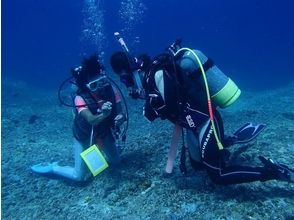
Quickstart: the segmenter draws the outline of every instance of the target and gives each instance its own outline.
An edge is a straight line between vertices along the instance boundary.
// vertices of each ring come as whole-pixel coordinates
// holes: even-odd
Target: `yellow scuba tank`
[[[219,69],[212,61],[205,71],[205,73],[211,98],[213,103],[221,108],[225,108],[231,105],[237,100],[241,93],[241,91],[236,84]],[[187,74],[194,74],[200,68],[199,64],[196,59],[196,58],[191,51],[186,51],[180,59],[180,65],[183,71]],[[197,55],[203,66],[210,60],[201,52],[202,51],[197,50],[192,51]],[[200,80],[202,82],[204,81]]]

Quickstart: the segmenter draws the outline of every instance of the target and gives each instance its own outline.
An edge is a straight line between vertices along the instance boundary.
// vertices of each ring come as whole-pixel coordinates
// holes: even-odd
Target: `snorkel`
[[[134,63],[138,64],[136,68],[131,68],[133,69],[131,73],[127,73],[127,74],[131,74],[130,78],[131,77],[134,83],[134,85],[131,85],[127,87],[131,87],[130,96],[134,98],[146,99],[145,98],[145,93],[140,76],[139,70],[140,72],[140,66],[139,61],[137,58],[130,55],[130,52],[124,40],[121,36],[119,32],[115,32],[114,35],[116,39],[121,46],[123,50],[126,54],[128,54],[131,59],[134,59]],[[129,65],[132,66],[133,66],[133,64],[129,59]],[[125,83],[126,85],[126,82]]]

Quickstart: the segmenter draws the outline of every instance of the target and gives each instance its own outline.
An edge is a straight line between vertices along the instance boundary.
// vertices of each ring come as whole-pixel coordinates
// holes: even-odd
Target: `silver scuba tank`
[[[225,108],[231,105],[237,100],[241,93],[241,91],[235,83],[220,70],[217,66],[213,64],[210,68],[205,71],[205,73],[207,80],[209,89],[213,103],[221,108]],[[180,59],[180,65],[182,69],[187,75],[194,74],[196,70],[200,68],[198,63],[192,52],[186,51]],[[206,63],[208,59],[201,51],[197,50],[193,50],[199,58],[202,64]],[[203,79],[199,81],[203,82]],[[203,78],[202,75],[199,77]],[[196,85],[199,86],[204,86],[202,85]]]

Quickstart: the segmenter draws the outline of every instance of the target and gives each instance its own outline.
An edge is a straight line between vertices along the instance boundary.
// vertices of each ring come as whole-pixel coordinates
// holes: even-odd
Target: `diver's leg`
[[[225,185],[242,183],[258,181],[265,181],[275,179],[277,178],[273,173],[263,167],[259,167],[237,166],[231,166],[222,168],[220,167],[214,167],[206,163],[207,167],[207,172],[213,182],[217,184]]]
[[[294,183],[294,170],[285,165],[277,163],[270,159],[266,159],[260,156],[259,158],[264,165],[264,167],[257,167],[239,166],[235,166],[221,167],[223,166],[215,167],[207,164],[207,171],[210,177],[216,184],[220,184],[224,185],[233,184],[243,183],[257,181],[266,181],[275,179],[276,180],[284,181]]]
[[[74,140],[74,145],[73,143],[74,153],[75,163],[75,167],[65,166],[61,166],[55,165],[53,168],[53,173],[62,177],[76,181],[86,181],[91,176],[89,171],[81,157],[80,154],[84,150],[83,146],[80,142],[75,139]]]
[[[120,155],[120,151],[117,147],[115,141],[115,140],[111,132],[108,132],[106,136],[97,140],[98,144],[103,151],[105,153],[107,162],[109,162],[110,165],[115,165],[119,164],[121,160]]]
[[[186,142],[188,149],[190,160],[191,165],[195,171],[200,170],[201,170],[206,168],[201,161],[200,154],[199,136],[197,132],[194,132],[190,130],[186,130]]]
[[[213,182],[217,184],[222,184],[224,185],[241,183],[257,181],[264,181],[274,179],[278,178],[273,172],[268,169],[264,167],[259,167],[237,166],[232,166],[226,167],[224,155],[227,151],[226,149],[220,150],[218,148],[215,137],[214,138],[212,127],[210,122],[207,122],[201,129],[199,133],[200,152],[201,156],[202,162],[206,167],[207,172]],[[216,129],[219,133],[219,127],[218,120],[215,120]]]
[[[82,181],[86,181],[87,180],[91,177],[91,173],[89,169],[84,161],[80,155],[85,149],[84,145],[88,147],[87,144],[83,144],[78,141],[75,138],[74,140],[74,149],[75,167],[75,173],[74,173],[77,179]]]

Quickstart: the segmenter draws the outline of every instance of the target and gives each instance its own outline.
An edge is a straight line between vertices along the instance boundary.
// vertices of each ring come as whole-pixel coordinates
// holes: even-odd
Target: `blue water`
[[[293,9],[294,1],[286,0],[282,2],[272,0],[238,1],[228,0],[224,1],[212,0],[201,1],[195,0],[162,0],[146,1],[140,0],[146,9],[141,12],[135,11],[134,24],[130,27],[131,31],[125,33],[125,37],[132,50],[136,53],[146,52],[153,56],[163,51],[175,38],[182,37],[184,45],[202,50],[206,55],[211,57],[222,70],[239,84],[242,88],[251,89],[269,89],[283,86],[294,79],[294,64],[293,60],[294,40],[294,30],[292,26],[294,19]],[[59,83],[69,75],[70,68],[78,65],[83,55],[96,51],[98,46],[88,41],[83,40],[83,23],[86,18],[83,12],[85,1],[59,0],[44,1],[38,0],[21,1],[17,0],[7,0],[2,2],[2,75],[4,80],[9,79],[23,80],[35,86],[51,89],[56,89]],[[112,52],[120,49],[113,36],[113,32],[126,28],[120,13],[121,1],[115,0],[101,0],[98,8],[104,12],[103,34],[106,40],[101,46],[105,54],[105,65],[109,69],[109,57]],[[134,4],[140,2],[133,0]]]

